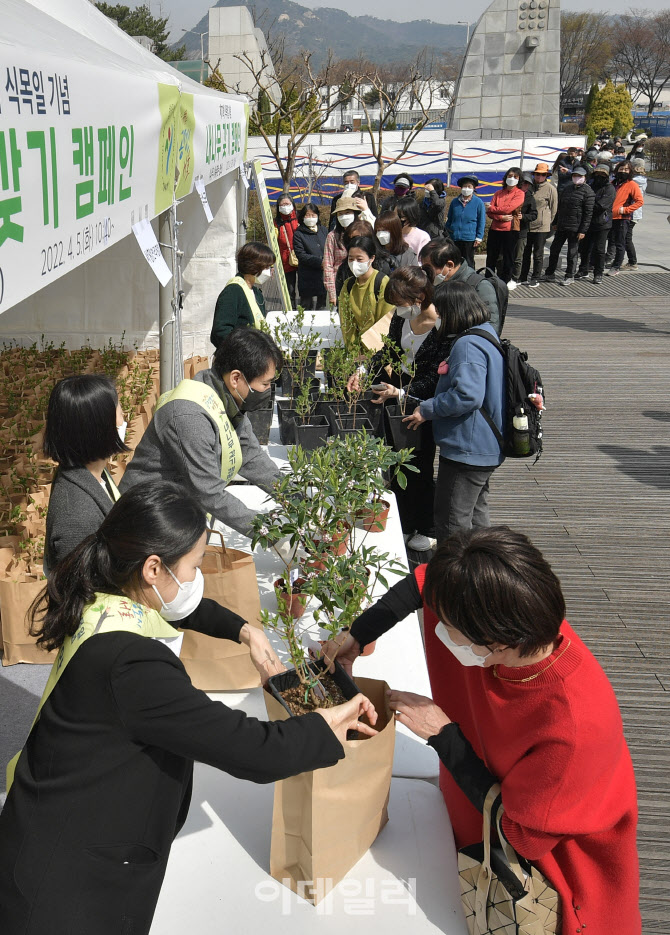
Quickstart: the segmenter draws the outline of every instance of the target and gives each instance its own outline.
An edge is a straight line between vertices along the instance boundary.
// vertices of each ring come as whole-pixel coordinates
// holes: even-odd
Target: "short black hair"
[[[477,529],[452,535],[439,548],[427,568],[423,597],[424,601],[444,623],[448,623],[476,645],[488,647],[495,645],[518,649],[521,657],[530,655],[548,646],[557,638],[565,613],[565,603],[559,580],[538,549],[522,533],[501,526]]]
[[[444,190],[444,183],[438,178],[432,178],[425,184],[431,184],[438,195],[443,194]]]
[[[453,241],[447,238],[436,238],[427,243],[421,250],[419,256],[420,260],[427,260],[434,269],[443,269],[450,260],[455,266],[459,266],[463,263],[463,258],[460,250]]]
[[[370,258],[377,256],[377,246],[375,240],[372,236],[361,235],[351,239],[348,246],[348,250],[355,248],[362,250]]]
[[[64,378],[54,386],[49,399],[43,445],[44,454],[64,468],[82,467],[92,462],[108,458],[115,454],[130,451],[121,439],[117,431],[116,416],[118,397],[114,383],[109,376],[99,374],[79,374]]]
[[[236,259],[238,272],[242,275],[258,275],[265,269],[274,265],[276,261],[275,255],[271,248],[265,243],[255,241],[251,241],[244,244],[237,253]]]
[[[420,222],[421,216],[419,206],[413,196],[404,196],[397,201],[395,208],[399,217],[402,215],[411,227],[417,227]]]
[[[278,372],[283,366],[283,355],[273,340],[264,332],[252,327],[238,327],[228,334],[214,354],[212,369],[219,378],[234,370],[240,370],[249,382],[261,376],[267,372],[273,362]]]
[[[447,280],[436,287],[433,301],[441,322],[438,334],[441,337],[448,335],[459,334],[468,329],[482,324],[490,320],[490,313],[486,305],[482,302],[473,286],[463,282]]]
[[[310,201],[301,207],[298,213],[298,219],[301,224],[304,223],[304,219],[306,214],[308,210],[316,214],[320,224],[321,220],[321,217],[318,205]]]
[[[348,169],[343,172],[342,179],[344,179],[349,176],[355,176],[360,183],[360,175],[357,170],[353,169]]]

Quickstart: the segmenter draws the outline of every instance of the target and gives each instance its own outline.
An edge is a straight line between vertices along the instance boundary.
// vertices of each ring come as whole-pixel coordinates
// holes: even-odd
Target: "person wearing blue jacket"
[[[474,256],[475,248],[481,243],[484,237],[486,216],[484,202],[474,192],[480,181],[474,176],[464,176],[459,178],[457,183],[461,190],[460,195],[451,202],[448,211],[445,226],[445,232],[459,248],[464,258],[471,268],[475,269]]]
[[[440,452],[434,507],[434,527],[438,545],[457,531],[490,526],[488,497],[490,477],[504,459],[497,439],[480,409],[484,408],[502,434],[503,430],[504,386],[505,377],[503,356],[493,344],[483,337],[468,333],[469,329],[478,328],[498,338],[490,322],[488,310],[479,299],[473,287],[461,282],[445,282],[435,289],[434,304],[441,321],[439,337],[454,336],[449,357],[438,368],[439,377],[434,397],[423,401],[405,421],[414,430],[427,420],[432,420],[434,438]]]

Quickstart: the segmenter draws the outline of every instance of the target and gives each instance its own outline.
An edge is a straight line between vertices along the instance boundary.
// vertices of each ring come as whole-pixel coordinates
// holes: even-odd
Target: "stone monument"
[[[560,0],[493,0],[478,22],[471,36],[455,90],[455,100],[451,115],[450,127],[455,130],[472,130],[481,128],[517,131],[524,133],[558,133],[560,123]]]

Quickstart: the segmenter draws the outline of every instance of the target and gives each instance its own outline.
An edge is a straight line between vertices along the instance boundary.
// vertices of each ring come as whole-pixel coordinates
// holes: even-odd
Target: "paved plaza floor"
[[[596,654],[616,689],[635,766],[640,802],[639,842],[642,872],[642,910],[645,935],[670,933],[670,779],[670,383],[670,224],[666,223],[670,202],[650,196],[645,203],[644,219],[634,232],[641,271],[619,275],[599,291],[579,283],[572,287],[542,286],[535,290],[519,289],[511,296],[505,335],[527,352],[543,377],[547,394],[544,453],[538,464],[507,461],[490,484],[492,520],[524,530],[549,558],[564,584],[570,622]],[[4,764],[24,740],[48,667],[17,666],[0,670],[0,792],[4,786]]]

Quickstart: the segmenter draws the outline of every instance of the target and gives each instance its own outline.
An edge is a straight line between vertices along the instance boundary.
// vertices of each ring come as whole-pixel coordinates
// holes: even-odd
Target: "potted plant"
[[[420,401],[411,395],[411,388],[416,372],[416,361],[403,353],[398,359],[397,372],[400,378],[403,373],[409,375],[409,379],[397,404],[387,405],[387,416],[393,447],[397,450],[408,448],[417,450],[421,450],[421,433],[417,430],[409,429],[407,425],[403,420],[406,416],[411,414]]]
[[[304,385],[295,401],[295,416],[291,410],[284,413],[284,420],[290,423],[288,434],[293,443],[307,449],[312,449],[324,444],[329,432],[329,425],[324,415],[312,415],[314,404],[310,397],[308,385]]]

